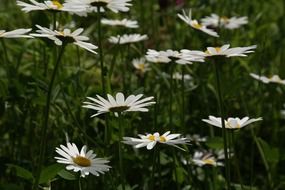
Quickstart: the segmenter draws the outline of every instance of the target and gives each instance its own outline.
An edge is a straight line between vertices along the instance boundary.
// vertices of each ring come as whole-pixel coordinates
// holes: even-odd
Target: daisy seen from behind
[[[102,24],[114,26],[122,26],[128,28],[138,28],[139,26],[138,27],[138,22],[134,20],[130,20],[126,19],[118,20],[102,19],[101,22]]]
[[[129,7],[132,6],[131,1],[132,0],[66,0],[65,6],[66,5],[70,7],[86,7],[84,8],[88,11],[86,12],[98,12],[98,9],[100,9],[100,13],[101,12],[105,11],[105,7],[106,8],[116,13],[121,12],[127,12],[129,11]]]
[[[146,40],[148,39],[148,36],[147,35],[135,34],[125,34],[121,36],[119,35],[115,36],[111,36],[108,40],[110,43],[117,44],[123,44],[134,43]]]
[[[92,150],[87,151],[87,149],[86,145],[83,146],[80,151],[78,150],[77,146],[73,143],[67,143],[67,146],[61,145],[59,146],[61,147],[56,147],[56,152],[62,157],[54,157],[57,161],[59,163],[68,165],[66,167],[67,170],[71,170],[75,172],[81,172],[80,177],[84,177],[90,174],[90,173],[96,176],[103,174],[108,171],[111,167],[107,165],[106,164],[110,161],[103,159],[105,158],[96,158],[96,154],[94,154]]]
[[[39,30],[35,31],[38,33],[30,34],[35,37],[40,37],[47,38],[53,41],[56,45],[60,46],[64,44],[72,43],[80,47],[85,49],[90,52],[96,54],[96,53],[94,50],[98,47],[88,42],[89,38],[85,36],[79,35],[85,30],[81,28],[79,28],[72,32],[71,31],[70,29],[65,29],[61,31],[53,30],[43,27],[36,25]]]
[[[245,117],[241,118],[241,119],[237,117],[235,118],[229,117],[231,118],[225,119],[224,124],[225,122],[225,128],[228,129],[239,129],[244,127],[254,122],[262,120],[262,118],[261,117],[257,118],[249,119],[249,117]],[[219,117],[209,116],[209,119],[203,119],[201,120],[209,124],[217,127],[222,128],[222,126],[221,117]]]
[[[153,149],[154,147],[157,143],[169,145],[183,150],[185,150],[178,146],[179,145],[184,144],[188,144],[189,140],[186,138],[180,138],[181,134],[171,134],[170,131],[168,131],[161,135],[157,132],[152,134],[140,135],[142,134],[137,135],[141,138],[125,137],[123,137],[124,141],[122,142],[126,144],[133,145],[135,149],[136,148],[140,148],[145,147],[149,150]]]
[[[148,110],[146,107],[156,103],[152,101],[154,97],[153,96],[145,98],[142,98],[143,94],[134,95],[130,95],[126,99],[123,93],[119,92],[118,92],[115,97],[114,97],[109,94],[107,94],[107,99],[104,98],[96,94],[96,98],[88,97],[86,98],[91,101],[89,102],[83,102],[83,106],[82,107],[93,110],[98,111],[90,117],[94,117],[104,113],[113,112],[114,112],[117,117],[118,113],[131,112],[148,112]]]
[[[186,14],[184,10],[183,11],[183,15],[181,14],[177,14],[179,18],[185,22],[187,24],[193,28],[197,30],[199,30],[211,36],[215,37],[219,37],[218,33],[213,30],[208,28],[205,25],[199,24],[200,23],[196,20],[192,20],[192,15],[191,10],[190,8],[188,15]]]
[[[15,29],[17,30],[8,31],[4,30],[0,30],[0,39],[3,38],[33,38],[33,37],[27,34],[27,33],[31,31],[33,29]]]
[[[256,74],[252,73],[250,73],[250,76],[253,77],[253,78],[258,80],[261,81],[266,84],[271,83],[275,83],[285,85],[285,79],[281,79],[278,75],[273,75],[272,77],[260,76]]]

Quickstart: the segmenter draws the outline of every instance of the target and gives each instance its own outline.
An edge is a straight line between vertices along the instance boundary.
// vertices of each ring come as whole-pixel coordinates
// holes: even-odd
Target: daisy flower
[[[153,148],[157,143],[170,145],[183,150],[183,149],[176,145],[181,144],[186,144],[190,141],[186,138],[180,138],[181,134],[170,134],[170,131],[167,131],[167,132],[162,135],[161,135],[157,132],[153,134],[139,135],[141,134],[137,135],[141,138],[126,137],[122,138],[124,139],[123,143],[127,144],[132,145],[136,148],[140,148],[145,147],[149,150],[153,149]]]
[[[90,174],[90,173],[96,176],[99,176],[99,174],[103,174],[111,168],[111,167],[105,164],[109,162],[109,161],[102,158],[96,158],[96,154],[94,154],[92,150],[87,151],[87,147],[83,146],[81,150],[79,151],[77,147],[74,143],[67,143],[67,146],[61,145],[59,146],[61,147],[56,147],[56,152],[62,157],[54,157],[57,161],[58,163],[67,164],[66,169],[68,170],[72,170],[75,172],[79,172],[81,173],[81,177],[84,177]]]
[[[285,80],[283,80],[277,75],[272,75],[274,76],[267,78],[269,77],[264,76],[260,76],[256,74],[252,73],[250,73],[250,76],[258,80],[262,81],[262,82],[267,84],[270,83],[276,83],[285,85]]]
[[[96,95],[97,98],[88,97],[86,98],[92,101],[90,102],[83,102],[84,105],[82,107],[90,109],[97,111],[97,113],[92,115],[91,117],[95,117],[96,116],[104,113],[113,112],[117,115],[119,115],[116,113],[131,112],[148,112],[148,109],[144,107],[146,107],[156,103],[152,101],[150,101],[154,98],[153,96],[141,99],[143,95],[143,94],[136,95],[132,95],[128,96],[125,100],[125,97],[123,93],[120,92],[116,94],[115,98],[109,94],[107,94],[108,99],[105,99],[98,95]]]
[[[131,3],[130,5],[131,0],[66,0],[66,5],[70,6],[71,7],[85,7],[85,9],[89,12],[97,12],[99,7],[101,12],[105,11],[105,8],[107,8],[116,13],[120,12],[118,11],[124,12],[128,12],[129,10],[129,6],[133,5]]]
[[[185,22],[187,24],[193,28],[201,31],[208,34],[209,35],[215,37],[219,37],[219,35],[214,30],[207,28],[205,25],[199,24],[200,23],[196,20],[192,20],[191,10],[190,8],[188,15],[186,14],[184,10],[183,11],[183,15],[179,14],[177,14],[179,18]]]
[[[35,31],[38,32],[30,35],[37,37],[42,37],[47,38],[54,41],[56,45],[58,45],[60,46],[65,43],[72,43],[91,52],[92,53],[96,54],[96,52],[94,50],[98,47],[90,43],[86,42],[89,38],[85,36],[80,35],[84,30],[81,28],[75,30],[72,33],[70,29],[65,29],[62,31],[53,30],[43,27],[36,25],[39,30]]]
[[[193,56],[188,55],[188,57],[184,56],[183,56],[181,52],[169,49],[165,51],[157,51],[152,49],[148,49],[147,53],[146,58],[149,62],[162,63],[168,63],[174,61],[179,64],[192,64],[192,62],[202,62],[204,61],[204,57],[196,55],[191,55]]]
[[[145,58],[138,58],[140,59],[135,59],[132,61],[132,65],[141,73],[145,73],[145,72],[150,70],[149,64],[147,63],[146,62]]]
[[[17,5],[21,7],[22,7],[22,11],[26,12],[27,13],[33,11],[43,10],[54,11],[64,11],[73,13],[77,13],[85,10],[84,7],[78,7],[74,8],[66,6],[65,6],[58,1],[59,0],[54,0],[50,1],[50,0],[45,1],[42,3],[40,3],[34,0],[29,0],[31,4],[23,2],[24,1],[17,1]]]
[[[230,129],[239,129],[245,127],[245,126],[250,124],[254,122],[262,120],[261,116],[260,118],[249,119],[249,117],[243,117],[242,119],[235,117],[237,118],[233,118],[231,117],[224,121],[225,123],[225,128]],[[203,119],[201,120],[211,125],[222,128],[221,118],[219,117],[209,116],[209,119]]]
[[[26,34],[32,30],[33,29],[17,29],[15,30],[10,31],[6,32],[5,30],[0,30],[0,38],[34,38],[31,36]]]
[[[106,19],[102,19],[101,22],[102,24],[114,26],[121,26],[129,28],[138,28],[139,26],[138,27],[138,22],[134,20],[122,19],[124,20],[114,20]]]
[[[206,57],[211,56],[223,56],[227,57],[244,56],[242,57],[247,56],[246,54],[254,52],[253,49],[254,49],[258,46],[254,45],[246,47],[241,47],[229,48],[230,46],[231,45],[227,44],[220,47],[207,47],[207,50],[204,52]]]
[[[207,141],[207,137],[202,137],[198,134],[193,134],[195,135],[190,135],[186,136],[190,141],[190,142],[195,144],[200,145],[200,143],[205,142]]]
[[[145,40],[149,39],[148,38],[147,35],[133,34],[125,34],[122,36],[118,35],[115,37],[116,36],[112,36],[107,40],[111,43],[116,44],[125,44],[139,42]]]
[[[200,167],[206,165],[219,166],[223,166],[223,163],[219,162],[218,161],[212,153],[203,151],[195,151],[194,155],[193,156],[192,162],[196,165]]]
[[[214,27],[218,27],[219,26],[223,27],[227,29],[235,29],[240,27],[248,23],[248,19],[246,16],[242,17],[233,17],[229,18],[224,16],[221,17],[216,14],[211,14],[211,16],[208,16],[202,19],[201,20],[202,25]]]

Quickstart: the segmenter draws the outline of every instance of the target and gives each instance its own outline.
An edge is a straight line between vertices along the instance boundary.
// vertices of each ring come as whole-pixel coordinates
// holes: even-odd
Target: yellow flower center
[[[221,22],[228,23],[229,23],[229,18],[225,16],[223,16],[219,19],[221,19]]]
[[[219,47],[214,47],[214,48],[216,52],[216,53],[220,53],[221,52],[221,48]],[[204,52],[209,55],[212,54],[207,50]]]
[[[57,0],[53,0],[52,3],[54,5],[58,8],[56,9],[60,9],[63,8],[63,5]]]
[[[141,63],[143,64],[138,64],[139,71],[140,70],[143,72],[145,69],[145,64]]]
[[[160,136],[160,141],[162,142],[166,142],[166,138],[164,136]]]
[[[91,161],[85,157],[79,156],[74,157],[72,158],[74,163],[82,167],[87,167],[91,166]]]
[[[154,135],[151,135],[147,138],[150,139],[148,140],[155,141],[155,136]]]
[[[215,165],[215,161],[212,159],[206,159],[202,161],[206,164],[212,165]]]
[[[194,23],[192,26],[197,29],[203,28],[201,27],[203,26],[198,23]]]
[[[131,107],[127,106],[119,106],[115,107],[110,107],[109,110],[111,112],[122,112],[127,110]]]

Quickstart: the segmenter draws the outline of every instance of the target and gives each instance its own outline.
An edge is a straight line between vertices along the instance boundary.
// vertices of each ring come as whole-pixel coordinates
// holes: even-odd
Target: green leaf
[[[58,175],[64,179],[69,180],[76,180],[77,178],[74,173],[72,173],[64,169],[60,171],[59,170]]]
[[[30,181],[32,182],[34,179],[34,178],[31,172],[24,168],[23,167],[12,164],[7,164],[7,167],[11,169],[13,169],[17,172],[16,173],[17,176]]]
[[[265,158],[268,162],[272,164],[276,164],[279,160],[279,152],[278,148],[270,146],[267,142],[260,138],[258,138],[259,143],[260,143],[264,153],[265,157]]]
[[[207,142],[206,141],[206,145],[210,148],[217,149],[222,149],[223,147],[223,139],[220,137],[212,137],[214,138],[209,138]]]
[[[39,181],[40,184],[49,182],[51,179],[55,178],[58,173],[59,172],[64,169],[64,165],[58,164],[54,164],[44,168],[41,173]]]

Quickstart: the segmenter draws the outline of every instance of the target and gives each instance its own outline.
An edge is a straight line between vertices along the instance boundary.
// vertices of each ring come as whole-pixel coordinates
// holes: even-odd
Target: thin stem
[[[104,58],[102,46],[102,39],[101,22],[101,15],[100,6],[98,6],[97,9],[98,10],[97,14],[98,16],[97,20],[97,24],[98,30],[97,28],[98,34],[98,40],[99,56],[100,60],[101,74],[102,89],[104,96],[106,93],[105,78],[106,70],[105,72],[104,62]]]
[[[156,148],[154,148],[153,155],[152,166],[151,181],[151,189],[154,190],[154,180],[155,182],[154,178],[155,170],[156,156]]]
[[[79,190],[82,190],[81,179],[81,177],[79,177],[78,182]]]
[[[40,176],[43,162],[44,156],[46,150],[47,138],[47,133],[48,125],[49,115],[51,100],[52,90],[54,82],[56,75],[62,56],[63,55],[66,44],[64,43],[61,47],[60,52],[57,58],[56,62],[51,78],[51,80],[48,87],[46,102],[45,110],[44,115],[44,122],[43,127],[41,131],[41,138],[40,147],[39,160],[38,164],[39,164],[37,169],[36,174],[35,182],[33,186],[33,190],[34,190],[38,189],[39,181]]]
[[[170,82],[169,97],[169,124],[171,129],[173,129],[173,119],[172,115],[173,115],[172,109],[173,97],[173,66],[171,61],[170,65],[171,63],[170,68]]]
[[[9,60],[7,50],[7,49],[4,39],[1,39],[1,43],[3,48],[4,54],[4,58],[5,64],[7,64],[8,66]]]
[[[185,69],[186,68],[182,67],[182,73],[181,88],[182,103],[181,110],[182,108],[181,121],[181,125],[184,133],[186,132],[185,123],[185,76],[184,78],[185,73]]]
[[[216,78],[217,87],[218,93],[218,100],[220,112],[221,117],[222,129],[222,133],[224,145],[225,161],[226,178],[227,186],[228,190],[232,189],[231,188],[230,183],[230,168],[228,154],[228,147],[226,134],[227,132],[225,126],[225,117],[223,103],[223,98],[221,86],[221,80],[220,75],[221,67],[220,63],[214,63]]]
[[[122,185],[122,190],[125,190],[125,180],[124,176],[123,163],[123,156],[122,145],[122,141],[121,143],[123,136],[122,121],[122,116],[119,112],[119,117],[118,115],[119,121],[119,160],[120,174]]]

